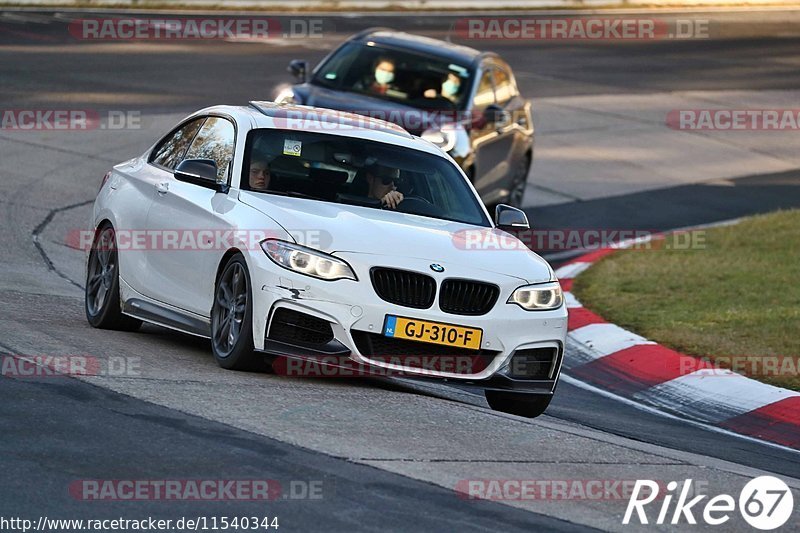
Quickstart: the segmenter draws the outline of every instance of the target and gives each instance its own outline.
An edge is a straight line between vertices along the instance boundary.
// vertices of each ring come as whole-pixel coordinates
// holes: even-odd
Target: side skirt
[[[157,325],[185,333],[205,338],[210,338],[211,332],[210,319],[199,315],[157,302],[139,293],[124,281],[124,279],[120,278],[120,295],[122,299],[122,312],[126,315]]]

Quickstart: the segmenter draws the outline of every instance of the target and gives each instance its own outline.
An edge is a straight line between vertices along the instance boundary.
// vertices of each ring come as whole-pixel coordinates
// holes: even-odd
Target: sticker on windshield
[[[284,155],[295,156],[301,156],[302,143],[300,141],[285,139],[284,143],[283,152]]]

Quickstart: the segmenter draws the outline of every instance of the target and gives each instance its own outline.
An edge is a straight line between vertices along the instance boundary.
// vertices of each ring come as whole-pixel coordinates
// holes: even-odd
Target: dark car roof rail
[[[350,37],[349,41],[350,40],[360,40],[373,33],[381,31],[397,31],[391,28],[379,26],[374,26],[376,27],[371,27],[363,30]]]
[[[479,61],[489,58],[494,59],[501,59],[499,55],[497,53],[489,51],[482,51],[477,57],[476,55],[476,60]]]
[[[432,37],[396,30],[386,27],[373,27],[361,31],[348,39],[349,42],[356,41],[362,42],[376,33],[385,32],[387,35],[376,36],[375,40],[383,45],[399,49],[409,49],[426,55],[448,57],[462,61],[466,64],[474,64],[475,58],[479,57],[481,52],[471,47]]]

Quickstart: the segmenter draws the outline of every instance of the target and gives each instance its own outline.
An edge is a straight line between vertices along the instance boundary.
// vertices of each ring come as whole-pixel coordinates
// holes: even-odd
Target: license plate
[[[383,332],[385,336],[390,337],[477,350],[481,349],[482,329],[454,325],[391,315],[387,315]]]

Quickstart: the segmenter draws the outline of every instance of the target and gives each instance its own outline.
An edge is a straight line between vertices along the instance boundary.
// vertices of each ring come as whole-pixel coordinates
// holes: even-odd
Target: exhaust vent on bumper
[[[328,321],[297,311],[285,308],[279,308],[274,312],[269,331],[268,339],[293,344],[318,344],[323,345],[333,340],[334,336],[331,325]]]
[[[553,375],[558,363],[559,349],[554,347],[544,347],[542,348],[532,348],[517,350],[512,357],[506,368],[506,374],[510,377],[518,379],[541,380],[546,380],[553,379]]]

